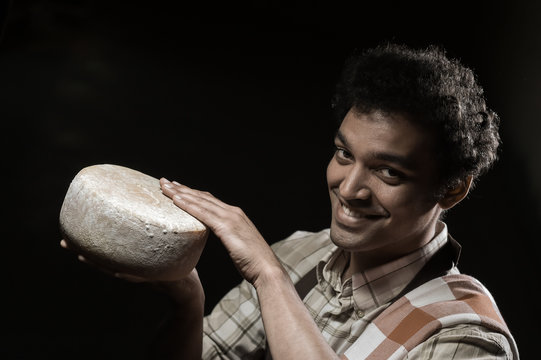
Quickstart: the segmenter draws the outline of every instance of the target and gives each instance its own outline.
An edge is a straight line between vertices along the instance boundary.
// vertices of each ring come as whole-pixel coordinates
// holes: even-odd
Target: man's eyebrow
[[[338,129],[335,135],[335,139],[337,139],[347,147],[349,146],[348,142],[345,137],[341,132],[340,129]]]

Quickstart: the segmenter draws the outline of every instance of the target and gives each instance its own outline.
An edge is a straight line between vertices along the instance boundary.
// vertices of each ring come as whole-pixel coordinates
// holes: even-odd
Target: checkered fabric
[[[509,342],[515,359],[519,358],[517,347],[492,297],[486,288],[475,279],[469,276],[460,274],[454,274],[434,279],[413,290],[396,301],[376,318],[366,329],[352,346],[345,353],[341,358],[346,359],[405,359],[410,351],[442,328],[448,328],[463,324],[475,324],[505,335]]]
[[[331,242],[328,229],[315,233],[298,231],[286,239],[273,244],[272,248],[295,284],[316,267],[317,283],[302,300],[319,328],[322,335],[337,354],[349,354],[349,360],[356,359],[356,355],[346,352],[353,345],[356,352],[365,343],[371,344],[371,332],[390,334],[387,326],[381,325],[385,333],[377,326],[373,331],[374,322],[379,323],[380,316],[385,310],[398,308],[392,304],[404,294],[406,287],[427,263],[447,242],[448,235],[446,225],[440,222],[437,235],[424,247],[391,262],[353,275],[351,279],[343,281],[341,276],[347,263],[347,256]],[[229,292],[204,319],[203,359],[264,359],[266,350],[266,337],[263,325],[256,291],[251,284],[244,281]],[[410,351],[408,359],[510,359],[512,354],[505,336],[484,326],[472,322],[438,330],[424,342]],[[396,338],[390,335],[391,340],[408,350],[413,344],[405,337]],[[458,269],[451,264],[447,274],[459,274]],[[371,350],[375,350],[382,342],[377,340]],[[415,306],[421,308],[416,299]],[[398,312],[407,311],[399,307]],[[386,341],[380,350],[387,346]]]

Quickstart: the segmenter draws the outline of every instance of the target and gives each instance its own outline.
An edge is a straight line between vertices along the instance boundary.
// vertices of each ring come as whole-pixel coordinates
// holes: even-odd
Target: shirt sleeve
[[[262,320],[256,290],[248,281],[243,281],[223,297],[208,316],[204,317],[203,338],[203,359],[261,359],[265,356],[266,344],[266,337]],[[317,264],[324,252],[328,251],[330,241],[327,230],[314,234],[309,232],[297,231],[284,240],[275,243],[271,246],[276,255],[289,274],[293,281],[297,281],[303,275]]]
[[[265,350],[266,339],[256,292],[252,285],[243,280],[240,284],[227,293],[223,299],[219,302],[209,315],[204,318],[203,339],[203,359],[260,359]]]
[[[473,325],[461,325],[454,327],[441,330],[432,336],[427,340],[410,351],[406,359],[413,360],[443,359],[456,360],[471,360],[475,359],[492,360],[509,360],[514,358],[507,338],[502,334],[493,332],[481,326]]]

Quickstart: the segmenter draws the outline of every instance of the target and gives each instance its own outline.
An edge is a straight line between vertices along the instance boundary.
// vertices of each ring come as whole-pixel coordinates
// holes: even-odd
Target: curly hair
[[[470,175],[475,179],[490,168],[496,160],[500,139],[498,132],[499,118],[495,112],[487,108],[482,87],[478,83],[473,72],[454,59],[447,58],[444,50],[433,46],[419,50],[396,44],[384,44],[352,56],[347,60],[333,99],[333,108],[339,124],[351,108],[364,114],[375,110],[407,114],[411,120],[421,124],[436,136],[436,154],[439,167],[439,185],[438,196],[453,188]]]

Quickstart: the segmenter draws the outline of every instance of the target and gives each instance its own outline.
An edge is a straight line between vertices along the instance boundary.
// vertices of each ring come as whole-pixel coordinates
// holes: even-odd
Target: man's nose
[[[343,199],[348,200],[360,199],[361,200],[368,200],[371,195],[371,191],[367,183],[367,174],[366,169],[364,169],[360,166],[355,166],[350,168],[348,172],[345,175],[339,187],[340,194]]]

